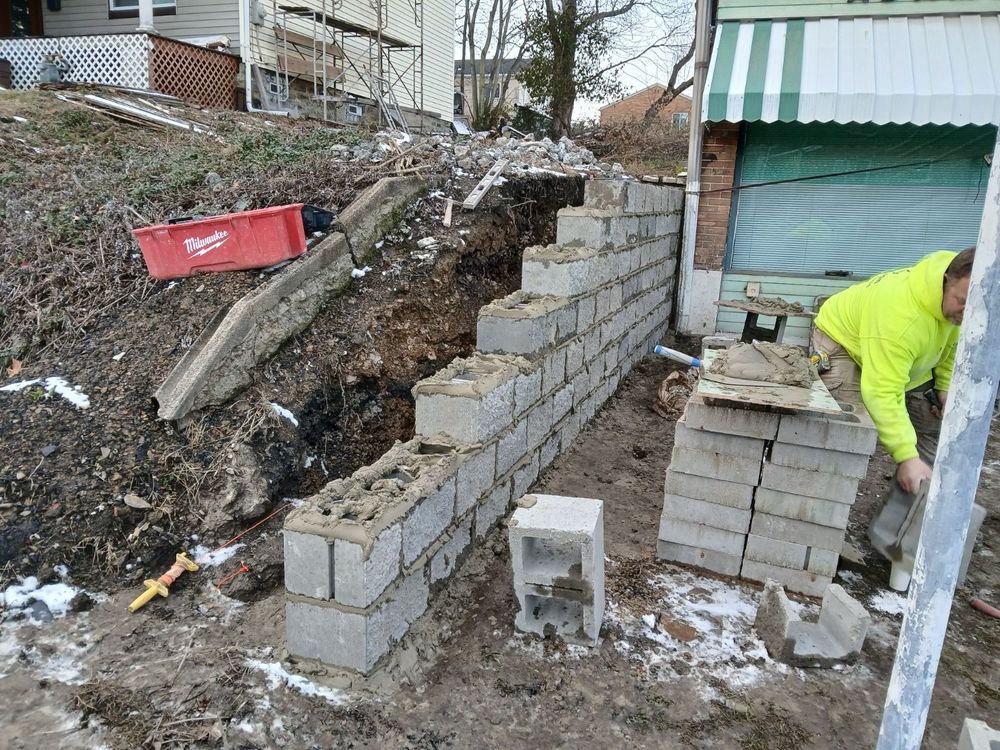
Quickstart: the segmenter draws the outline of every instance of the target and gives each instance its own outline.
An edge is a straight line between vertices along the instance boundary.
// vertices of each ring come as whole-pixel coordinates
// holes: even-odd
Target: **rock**
[[[87,592],[81,591],[70,601],[69,607],[71,612],[84,612],[89,611],[95,606],[96,602]]]
[[[208,493],[204,497],[206,515],[203,528],[210,530],[228,529],[235,530],[247,521],[260,517],[269,507],[271,502],[268,491],[268,484],[255,455],[249,446],[242,444],[234,449],[229,467],[235,471],[233,475],[226,474],[223,488],[216,494]]]
[[[43,457],[48,457],[58,450],[58,444],[49,444],[41,449],[41,453]]]
[[[31,619],[41,622],[50,622],[54,619],[52,614],[48,607],[43,601],[37,600],[33,600],[28,606],[27,611]]]

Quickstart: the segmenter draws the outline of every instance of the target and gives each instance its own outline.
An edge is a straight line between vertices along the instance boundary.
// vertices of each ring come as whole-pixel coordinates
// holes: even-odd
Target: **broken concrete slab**
[[[1000,750],[1000,730],[993,729],[986,722],[969,718],[965,718],[959,741],[958,750]]]
[[[828,668],[841,664],[853,663],[859,655],[870,624],[870,617],[862,605],[850,596],[837,584],[831,584],[825,591],[818,621],[814,623],[802,621],[795,612],[781,584],[772,579],[767,578],[755,621],[755,627],[772,658],[794,666]]]

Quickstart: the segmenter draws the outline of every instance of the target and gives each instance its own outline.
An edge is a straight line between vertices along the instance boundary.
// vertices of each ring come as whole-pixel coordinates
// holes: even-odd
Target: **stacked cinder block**
[[[514,587],[519,609],[515,619],[516,627],[522,631],[545,635],[551,632],[566,641],[583,645],[596,645],[603,617],[604,593],[603,502],[596,499],[532,494],[521,498],[509,524],[509,538]]]
[[[856,408],[856,422],[799,414],[779,414],[711,405],[695,393],[677,427],[674,452],[667,473],[657,555],[664,559],[692,564],[726,575],[736,575],[763,582],[770,577],[798,592],[820,597],[835,574],[850,511],[876,442],[876,429],[864,409]]]
[[[362,468],[351,479],[334,482],[287,518],[285,551],[289,653],[364,672],[370,671],[423,611],[435,584],[450,575],[472,542],[482,538],[562,451],[566,450],[636,362],[649,352],[665,331],[671,308],[683,196],[681,188],[620,181],[591,181],[585,187],[585,206],[559,212],[557,234],[564,245],[527,248],[522,261],[522,289],[481,309],[476,354],[456,361],[413,387],[417,440],[394,448],[372,467]],[[375,519],[362,512],[370,503],[382,508]]]

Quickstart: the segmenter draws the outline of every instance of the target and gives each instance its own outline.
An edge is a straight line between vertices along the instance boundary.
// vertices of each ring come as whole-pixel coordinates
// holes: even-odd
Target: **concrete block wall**
[[[694,565],[719,573],[763,582],[772,578],[792,590],[820,597],[835,575],[850,511],[876,443],[877,432],[867,413],[859,406],[856,422],[795,414],[785,415],[709,404],[696,393],[689,401],[683,417],[677,422],[674,451],[666,475],[663,507],[657,549],[659,558]]]
[[[558,214],[557,236],[564,244],[526,248],[522,261],[522,289],[481,309],[477,326],[477,351],[414,385],[416,439],[397,445],[372,466],[360,468],[352,477],[335,481],[287,516],[285,527],[287,647],[290,654],[366,673],[372,671],[426,608],[429,597],[537,479],[539,475],[572,442],[638,360],[650,353],[666,330],[672,304],[683,197],[682,188],[625,181],[593,181],[586,184],[583,207],[562,209]]]

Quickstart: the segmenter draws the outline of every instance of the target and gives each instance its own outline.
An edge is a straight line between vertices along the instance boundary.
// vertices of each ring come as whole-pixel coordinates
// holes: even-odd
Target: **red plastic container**
[[[291,204],[173,224],[159,225],[134,230],[150,275],[158,279],[169,279],[189,276],[197,272],[216,272],[266,267],[302,254],[307,249],[301,212],[303,204]]]

